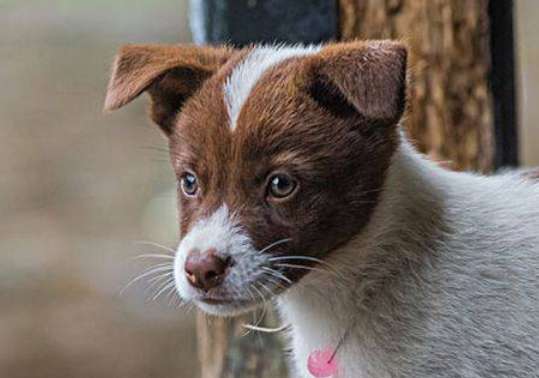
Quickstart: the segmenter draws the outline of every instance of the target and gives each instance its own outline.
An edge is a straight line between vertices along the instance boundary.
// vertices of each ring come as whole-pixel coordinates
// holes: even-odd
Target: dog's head
[[[223,47],[132,45],[122,48],[115,61],[105,104],[106,109],[120,108],[146,90],[152,99],[151,116],[169,140],[171,161],[177,177],[181,237],[175,261],[175,279],[180,295],[212,313],[231,314],[253,307],[264,298],[277,294],[299,280],[329,254],[361,231],[368,221],[377,203],[391,157],[398,142],[397,124],[405,108],[406,76],[406,49],[397,42],[374,41],[332,44],[325,47],[251,47],[239,50]]]

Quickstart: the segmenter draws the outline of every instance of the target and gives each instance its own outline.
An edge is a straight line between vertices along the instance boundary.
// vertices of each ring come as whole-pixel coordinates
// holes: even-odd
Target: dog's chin
[[[194,302],[198,308],[208,314],[216,316],[229,317],[237,316],[254,310],[262,304],[257,302],[249,301],[221,301],[205,300],[202,299],[198,300],[194,300]]]

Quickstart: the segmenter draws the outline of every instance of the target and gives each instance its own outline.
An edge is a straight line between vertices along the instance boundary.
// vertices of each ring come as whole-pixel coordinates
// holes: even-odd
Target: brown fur
[[[155,54],[155,47],[135,53],[121,53],[116,63],[107,98],[107,108],[118,108],[149,86],[154,103],[154,118],[169,135],[172,162],[179,179],[185,171],[195,172],[199,180],[200,194],[195,198],[187,198],[179,191],[181,232],[184,236],[196,220],[209,215],[224,202],[236,216],[259,250],[281,238],[291,238],[291,242],[275,248],[271,253],[317,256],[322,257],[349,239],[365,226],[377,202],[391,158],[397,144],[397,124],[404,110],[405,98],[406,50],[401,44],[387,42],[355,42],[332,45],[311,56],[289,59],[266,72],[252,91],[239,116],[235,130],[231,130],[223,94],[223,84],[235,66],[247,54],[247,50],[233,51],[226,48],[176,48]],[[274,201],[266,193],[269,175],[275,171],[288,173],[298,181],[300,186],[295,195],[284,201]],[[299,279],[304,272],[284,271],[292,279]],[[181,98],[180,105],[170,99]]]
[[[199,47],[188,45],[125,45],[119,52],[113,64],[112,73],[108,88],[104,110],[115,110],[130,102],[144,91],[148,91],[152,100],[151,119],[159,125],[166,134],[170,133],[174,126],[175,115],[179,112],[185,100],[194,94],[204,81],[213,75],[232,55],[233,50],[227,47]]]

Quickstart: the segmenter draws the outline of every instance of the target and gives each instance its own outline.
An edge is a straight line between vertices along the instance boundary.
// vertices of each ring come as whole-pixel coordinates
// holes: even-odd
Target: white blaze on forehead
[[[235,129],[237,120],[243,105],[248,97],[251,91],[259,80],[268,69],[285,60],[294,57],[299,57],[315,53],[321,48],[318,46],[296,46],[294,47],[264,46],[255,48],[246,57],[232,72],[225,83],[224,88],[224,95],[229,117],[231,130]]]

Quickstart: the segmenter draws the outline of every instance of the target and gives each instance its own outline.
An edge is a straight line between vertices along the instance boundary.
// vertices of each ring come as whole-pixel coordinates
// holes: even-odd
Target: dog
[[[146,91],[152,100],[150,116],[167,138],[178,187],[180,240],[174,262],[174,276],[179,296],[211,314],[228,316],[254,309],[264,300],[275,298],[284,323],[290,324],[292,363],[295,377],[311,377],[308,362],[313,352],[332,347],[339,365],[335,376],[350,378],[539,377],[539,184],[515,172],[490,177],[446,170],[417,152],[401,127],[407,103],[407,48],[396,41],[357,41],[317,46],[255,45],[240,49],[224,46],[164,45],[126,45],[115,58],[104,109],[118,109]]]

